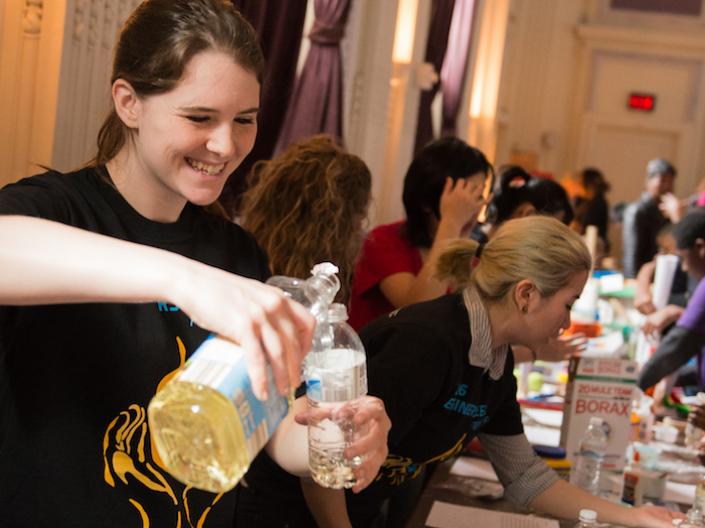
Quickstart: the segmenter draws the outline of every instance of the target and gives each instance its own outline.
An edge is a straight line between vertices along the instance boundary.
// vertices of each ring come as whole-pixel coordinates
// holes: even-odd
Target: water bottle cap
[[[579,513],[579,520],[582,521],[593,521],[593,522],[597,520],[597,514],[595,511],[588,509],[581,509]]]
[[[323,262],[318,264],[317,264],[312,268],[311,273],[313,275],[320,275],[318,274],[327,275],[333,275],[339,272],[339,268],[332,263],[328,262]]]
[[[345,305],[341,303],[332,303],[329,308],[328,314],[328,318],[329,322],[335,322],[346,321],[348,318],[347,310]]]
[[[589,423],[590,425],[601,426],[603,425],[603,420],[601,417],[593,416],[590,419]]]

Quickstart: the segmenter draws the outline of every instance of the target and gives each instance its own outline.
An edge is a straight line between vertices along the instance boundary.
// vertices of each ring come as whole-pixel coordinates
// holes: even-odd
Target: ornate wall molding
[[[27,36],[38,36],[41,31],[41,25],[43,13],[43,0],[25,0],[25,4],[22,22],[22,31]]]
[[[87,29],[88,4],[88,0],[75,0],[74,15],[74,21],[73,36],[74,40],[78,42],[82,41]]]

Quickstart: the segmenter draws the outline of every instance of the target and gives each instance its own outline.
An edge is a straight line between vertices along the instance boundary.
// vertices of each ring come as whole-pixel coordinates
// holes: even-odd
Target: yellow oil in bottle
[[[219,338],[213,338],[206,341],[177,376],[166,384],[153,398],[148,409],[148,416],[151,439],[166,469],[177,479],[185,484],[204,490],[217,493],[231,490],[247,471],[250,463],[265,444],[288,411],[290,403],[285,397],[278,396],[270,376],[269,400],[259,401],[252,392],[243,354],[237,345]]]
[[[211,492],[222,492],[233,488],[248,469],[250,460],[242,425],[230,401],[218,391],[201,384],[173,381],[157,394],[149,406],[149,420],[152,439],[163,462],[173,476],[181,482]]]

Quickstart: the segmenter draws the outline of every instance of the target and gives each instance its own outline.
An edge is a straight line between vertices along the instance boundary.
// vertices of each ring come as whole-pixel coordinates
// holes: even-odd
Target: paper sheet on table
[[[451,467],[450,472],[452,474],[467,477],[478,478],[486,480],[498,482],[498,478],[492,466],[489,461],[482,459],[464,456],[462,456],[457,458]]]
[[[557,447],[560,445],[560,429],[551,428],[542,426],[530,426],[524,425],[524,432],[529,442],[533,445],[541,445]]]
[[[681,504],[693,504],[695,497],[695,485],[691,484],[677,483],[678,482],[667,481],[663,498],[664,502],[675,502]]]
[[[540,425],[557,428],[561,428],[563,417],[563,410],[532,408],[526,407],[528,408],[522,408],[522,413],[529,417],[535,422]]]
[[[425,525],[436,528],[475,528],[479,526],[486,527],[509,528],[559,528],[558,521],[524,515],[506,513],[434,501]]]
[[[656,258],[656,265],[655,269],[652,293],[652,302],[657,310],[666,306],[670,293],[674,276],[679,263],[678,256],[667,254],[669,255],[658,255]]]

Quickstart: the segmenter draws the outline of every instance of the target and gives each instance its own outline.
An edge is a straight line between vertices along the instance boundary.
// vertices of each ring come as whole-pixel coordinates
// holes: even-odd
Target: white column
[[[21,2],[6,2],[0,21],[0,128],[0,184],[5,184],[41,170],[39,164],[65,171],[81,166],[95,154],[95,136],[109,107],[110,79],[113,49],[120,27],[131,11],[139,4],[139,0],[25,0]]]

